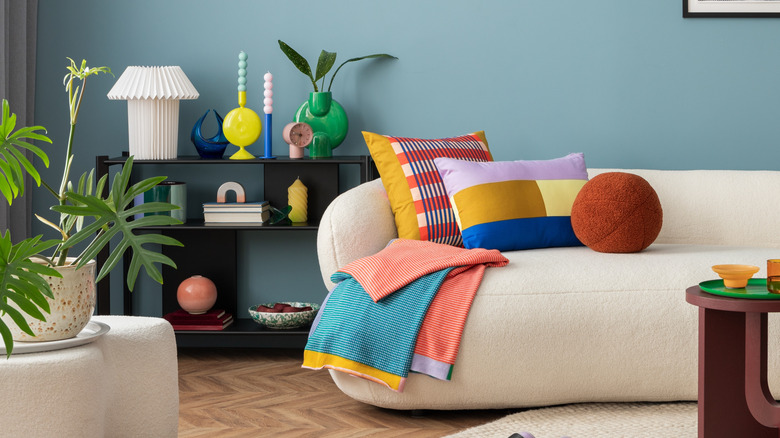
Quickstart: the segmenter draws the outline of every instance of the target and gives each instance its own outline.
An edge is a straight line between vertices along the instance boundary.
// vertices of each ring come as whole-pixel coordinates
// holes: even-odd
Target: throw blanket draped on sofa
[[[314,323],[304,353],[303,368],[319,369],[327,368],[345,372],[383,384],[396,391],[402,391],[409,370],[422,373],[448,381],[456,357],[465,320],[486,268],[504,266],[509,262],[498,250],[466,249],[424,241],[397,239],[377,254],[354,261],[334,274],[330,279],[339,284],[329,295]]]

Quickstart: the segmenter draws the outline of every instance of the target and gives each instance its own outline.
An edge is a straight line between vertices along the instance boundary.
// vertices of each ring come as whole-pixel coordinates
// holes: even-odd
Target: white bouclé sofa
[[[663,227],[656,241],[642,252],[627,254],[600,253],[583,246],[503,252],[511,262],[502,268],[488,268],[470,311],[451,381],[440,381],[421,374],[411,374],[403,392],[398,393],[372,382],[330,370],[338,387],[349,396],[366,403],[394,409],[464,409],[526,407],[579,402],[697,400],[697,308],[685,301],[685,288],[717,277],[710,266],[725,263],[753,264],[762,268],[755,277],[765,277],[766,259],[780,257],[780,216],[770,209],[780,187],[780,171],[647,170],[590,169],[589,177],[607,171],[631,172],[645,178],[657,192],[663,208]],[[318,252],[323,281],[331,289],[330,275],[349,262],[378,252],[397,236],[390,205],[380,179],[349,190],[334,200],[323,216],[318,233]],[[769,387],[780,387],[780,333],[775,315],[770,315]]]

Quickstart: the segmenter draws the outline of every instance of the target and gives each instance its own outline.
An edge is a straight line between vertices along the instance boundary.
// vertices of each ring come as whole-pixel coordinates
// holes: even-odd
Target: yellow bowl
[[[731,264],[724,264],[712,266],[712,270],[718,274],[723,279],[725,288],[745,288],[749,279],[757,272],[759,271],[759,267],[751,265]]]

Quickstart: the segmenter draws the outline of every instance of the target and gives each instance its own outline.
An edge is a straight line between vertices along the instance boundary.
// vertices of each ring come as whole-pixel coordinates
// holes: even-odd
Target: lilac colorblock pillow
[[[574,153],[560,158],[549,160],[490,162],[479,163],[440,157],[434,160],[443,182],[462,234],[464,246],[468,248],[498,249],[502,251],[549,247],[582,245],[574,234],[571,224],[571,209],[575,198],[588,178],[583,153]]]

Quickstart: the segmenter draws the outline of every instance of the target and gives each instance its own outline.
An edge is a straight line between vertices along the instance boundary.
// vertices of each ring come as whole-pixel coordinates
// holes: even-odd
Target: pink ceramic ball
[[[213,307],[217,298],[217,289],[214,283],[209,279],[200,275],[195,275],[183,281],[179,286],[177,290],[177,299],[181,308],[191,314],[203,314]]]

